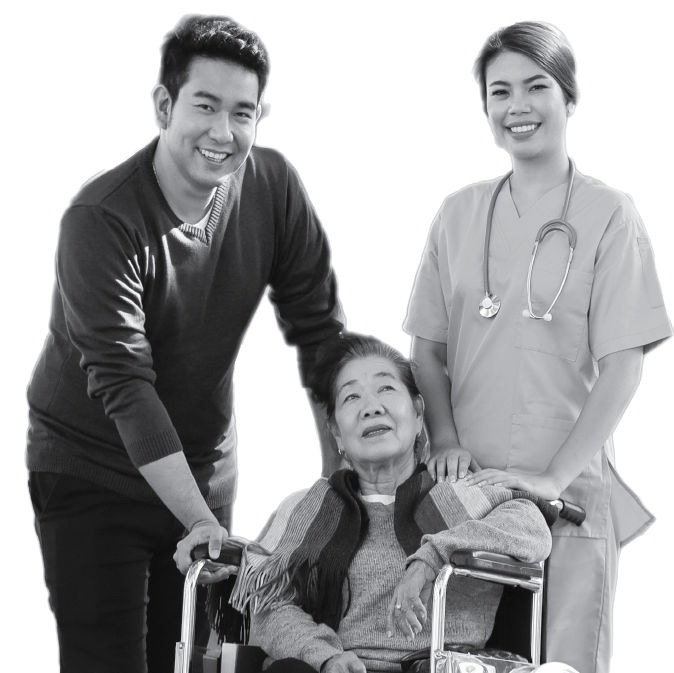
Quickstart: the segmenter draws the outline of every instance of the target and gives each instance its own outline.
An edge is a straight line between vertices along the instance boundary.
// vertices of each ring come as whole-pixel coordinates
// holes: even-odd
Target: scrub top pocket
[[[551,312],[552,318],[550,322],[519,316],[515,343],[516,347],[540,352],[572,361],[576,360],[582,338],[587,339],[587,319],[594,274],[569,269],[567,278],[560,295]],[[532,275],[531,290],[533,311],[537,315],[542,315],[548,309],[559,289],[564,277],[564,269],[541,264],[537,261]],[[521,310],[528,309],[526,284],[522,290]]]

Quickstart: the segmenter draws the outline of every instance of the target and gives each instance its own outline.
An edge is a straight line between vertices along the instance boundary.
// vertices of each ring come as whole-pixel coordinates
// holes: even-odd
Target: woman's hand
[[[366,673],[366,667],[354,652],[344,652],[330,658],[323,663],[320,669],[321,673]]]
[[[416,634],[420,633],[427,619],[427,605],[437,573],[426,563],[416,559],[410,565],[394,591],[393,598],[390,604],[387,619],[387,636],[392,637],[396,626],[408,640],[412,640]]]
[[[506,471],[489,468],[477,472],[469,477],[465,482],[469,485],[477,485],[481,487],[485,485],[501,486],[512,489],[526,491],[547,500],[555,500],[559,497],[563,489],[554,478],[545,473],[537,474],[528,474],[517,470]]]
[[[480,469],[480,467],[472,456],[470,452],[458,446],[448,448],[442,448],[438,450],[431,449],[431,456],[427,463],[427,468],[429,473],[436,481],[441,482],[446,478],[452,483],[464,478],[469,470],[476,471]]]
[[[178,543],[176,551],[173,557],[179,570],[185,575],[192,563],[191,552],[198,544],[209,543],[209,556],[216,559],[220,554],[221,548],[228,538],[228,532],[215,521],[203,521],[195,524],[189,534]],[[235,566],[227,566],[216,563],[207,562],[200,572],[199,583],[208,584],[219,582],[238,570]]]

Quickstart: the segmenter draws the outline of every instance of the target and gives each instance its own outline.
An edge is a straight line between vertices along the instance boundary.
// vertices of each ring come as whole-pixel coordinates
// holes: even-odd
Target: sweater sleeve
[[[450,559],[452,554],[459,549],[468,549],[507,554],[526,562],[542,561],[549,555],[552,543],[550,531],[541,513],[533,502],[523,499],[516,499],[503,503],[495,508],[482,519],[467,521],[452,528],[435,534],[424,535],[419,550],[407,559],[408,564],[415,560],[425,561],[438,572]]]
[[[80,355],[80,365],[88,377],[88,396],[102,402],[106,415],[113,419],[134,466],[139,467],[182,450],[180,439],[154,387],[155,377],[150,344],[146,338],[143,302],[143,246],[126,227],[101,207],[76,206],[69,209],[62,220],[57,249],[56,269],[58,288],[61,295],[66,326],[70,340]]]
[[[275,307],[278,324],[287,342],[299,347],[299,361],[302,381],[306,386],[306,376],[314,361],[316,350],[323,341],[337,334],[343,329],[345,322],[338,298],[336,277],[331,265],[328,239],[298,175],[292,165],[286,164],[288,169],[285,222],[279,230],[276,261],[270,284],[270,298]]]
[[[310,665],[318,671],[326,660],[344,651],[340,638],[333,630],[324,624],[316,624],[312,617],[298,607],[291,604],[264,610],[257,614],[251,613],[251,628],[264,651],[274,659],[293,658],[299,659]]]

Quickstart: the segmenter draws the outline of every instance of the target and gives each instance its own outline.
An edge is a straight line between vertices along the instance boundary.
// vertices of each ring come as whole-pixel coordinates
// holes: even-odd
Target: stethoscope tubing
[[[570,202],[575,176],[575,163],[569,158],[570,170],[569,181],[566,193],[562,214],[560,218],[545,223],[539,230],[536,237],[529,266],[526,285],[528,309],[528,317],[537,320],[551,321],[551,310],[555,305],[566,283],[577,240],[576,230],[566,221],[566,217]],[[547,234],[555,230],[565,233],[569,240],[569,255],[564,276],[556,295],[550,306],[544,314],[540,316],[533,313],[531,294],[531,281],[535,259],[539,244]],[[483,257],[483,278],[485,297],[492,299],[497,303],[496,312],[500,307],[500,300],[495,296],[491,295],[489,283],[489,254],[493,216],[497,198],[504,184],[509,180],[513,173],[512,169],[500,180],[492,196],[488,210]],[[496,313],[490,313],[484,317],[493,317]]]

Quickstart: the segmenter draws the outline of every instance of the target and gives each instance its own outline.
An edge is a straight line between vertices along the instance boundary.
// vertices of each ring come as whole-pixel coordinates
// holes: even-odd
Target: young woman
[[[547,659],[567,662],[585,673],[608,672],[611,650],[611,621],[619,548],[646,528],[653,519],[615,472],[611,435],[639,384],[643,355],[672,334],[662,297],[647,233],[630,197],[578,172],[566,151],[565,129],[578,101],[573,52],[564,35],[549,23],[523,22],[501,29],[488,38],[474,68],[490,127],[498,145],[510,155],[513,171],[502,178],[471,185],[447,197],[433,222],[413,291],[404,329],[413,336],[412,355],[417,364],[431,443],[429,470],[438,480],[464,478],[470,465],[476,472],[467,482],[480,486],[497,484],[530,491],[550,500],[561,496],[586,508],[588,518],[580,529],[560,520],[553,528],[553,550],[549,565]]]

